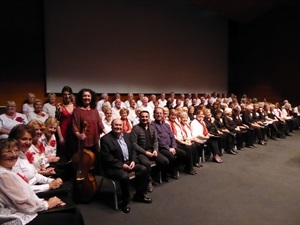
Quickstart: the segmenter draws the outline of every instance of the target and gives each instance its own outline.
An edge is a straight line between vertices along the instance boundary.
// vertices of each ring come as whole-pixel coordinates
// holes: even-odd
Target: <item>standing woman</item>
[[[61,207],[66,204],[58,197],[53,197],[47,200],[38,198],[29,185],[22,178],[12,171],[12,169],[18,159],[19,150],[17,146],[17,141],[10,139],[0,140],[0,205],[2,206],[0,209],[0,224],[20,224],[35,225],[39,224],[48,225],[48,224],[55,225],[71,224],[78,225],[83,225],[84,223],[80,210],[76,208],[74,210],[66,211],[61,211],[49,213],[43,213],[39,214],[39,212],[48,210],[52,208]]]
[[[58,142],[57,151],[58,156],[62,158],[61,159],[65,161],[69,161],[75,151],[75,147],[72,145],[74,137],[74,135],[72,131],[72,116],[73,112],[76,107],[72,99],[73,93],[72,88],[68,86],[64,86],[62,89],[62,103],[58,104],[56,108],[56,112],[55,116],[56,118],[60,123],[57,129]]]
[[[96,107],[97,101],[96,93],[90,89],[84,88],[77,93],[76,100],[76,108],[73,113],[72,122],[73,132],[77,138],[78,145],[81,140],[84,142],[84,149],[90,150],[94,153],[96,157],[98,157],[99,151],[99,139],[102,132],[106,133],[102,122],[99,115],[98,111]]]

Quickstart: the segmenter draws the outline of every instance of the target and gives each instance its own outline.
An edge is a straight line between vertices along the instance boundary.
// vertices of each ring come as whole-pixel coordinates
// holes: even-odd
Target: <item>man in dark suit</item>
[[[152,199],[145,196],[144,194],[147,190],[148,179],[149,180],[147,171],[146,167],[142,165],[137,163],[136,151],[134,151],[132,143],[130,139],[130,134],[122,132],[123,123],[121,119],[116,119],[112,121],[112,131],[102,137],[101,142],[101,154],[103,165],[103,169],[107,176],[115,180],[119,181],[122,193],[122,201],[121,208],[123,212],[128,213],[130,212],[129,200],[130,198],[130,191],[129,187],[130,183],[129,181],[128,172],[135,171],[135,187],[136,193],[134,194],[133,201],[141,202],[146,203],[151,203]]]

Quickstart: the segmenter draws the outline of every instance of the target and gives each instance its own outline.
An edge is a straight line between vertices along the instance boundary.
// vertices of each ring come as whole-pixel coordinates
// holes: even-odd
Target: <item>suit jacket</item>
[[[124,158],[121,147],[120,146],[117,140],[117,138],[114,134],[113,131],[112,131],[102,137],[101,140],[101,152],[100,150],[102,164],[104,165],[102,167],[104,171],[108,172],[117,169],[122,169],[122,167],[124,163]],[[125,141],[127,145],[129,156],[129,162],[133,161],[137,162],[136,152],[134,151],[132,143],[130,139],[130,134],[128,133],[123,133],[123,136]]]
[[[224,124],[227,129],[232,132],[235,132],[235,127],[236,129],[237,125],[232,117],[228,117],[226,116],[222,119],[224,119]]]

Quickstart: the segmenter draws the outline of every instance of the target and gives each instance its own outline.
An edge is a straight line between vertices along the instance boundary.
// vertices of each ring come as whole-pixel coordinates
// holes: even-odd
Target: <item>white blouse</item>
[[[13,127],[19,124],[27,124],[28,122],[28,120],[25,114],[20,113],[16,113],[15,117],[14,118],[10,118],[4,113],[0,115],[0,128],[6,129],[10,131]],[[0,137],[0,139],[4,139],[8,138],[8,135],[6,134],[1,134]]]
[[[57,107],[49,103],[45,103],[43,106],[43,107],[42,111],[46,113],[49,117],[55,117],[56,108]]]
[[[26,153],[27,154],[28,154],[27,158],[29,158],[29,162],[33,164],[37,171],[41,171],[39,170],[49,167],[48,158],[46,158],[44,151],[44,147],[41,142],[40,144],[39,142],[39,147],[42,149],[37,148],[33,143]]]
[[[45,150],[45,156],[47,157],[52,156],[56,156],[57,152],[57,145],[56,138],[54,134],[52,135],[49,141],[47,139],[45,135],[46,134],[42,134],[42,135],[39,139],[38,141],[42,144],[43,144],[43,146]]]
[[[34,107],[30,106],[29,105],[28,103],[24,103],[22,107],[22,112],[26,113],[27,115],[29,112],[33,112],[34,111]]]
[[[37,216],[37,212],[49,209],[48,208],[48,203],[44,200],[37,197],[37,196],[26,182],[14,172],[5,168],[0,166],[0,212],[1,218],[11,220],[16,219],[21,220],[22,224],[26,224],[33,220]],[[0,224],[5,221],[0,220]]]
[[[203,141],[203,143],[207,140],[202,140],[204,139],[201,139],[205,137],[203,133],[203,129],[204,130],[202,123],[201,125],[200,122],[196,119],[195,119],[191,122],[191,126],[192,136],[195,138],[200,138],[201,141]]]
[[[27,114],[28,121],[30,121],[34,119],[39,120],[43,122],[47,121],[45,120],[49,118],[48,113],[47,115],[44,111],[42,114],[37,114],[34,112],[29,112],[28,116]]]
[[[12,170],[15,172],[22,178],[31,186],[33,191],[36,193],[44,191],[48,191],[50,187],[50,185],[49,185],[54,179],[44,176],[38,173],[33,164],[29,163],[29,162],[26,156],[23,152],[20,152],[19,155],[18,159]]]

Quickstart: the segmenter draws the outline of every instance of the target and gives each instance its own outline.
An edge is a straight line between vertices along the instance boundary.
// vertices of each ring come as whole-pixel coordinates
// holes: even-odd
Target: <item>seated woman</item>
[[[18,155],[19,151],[17,141],[12,139],[7,139],[5,140],[0,140],[0,213],[1,215],[0,224],[21,224],[36,225],[40,224],[47,225],[57,225],[66,224],[83,225],[84,223],[81,213],[77,207],[75,207],[71,210],[61,210],[56,212],[46,213],[38,213],[40,212],[49,210],[53,208],[66,207],[66,203],[56,196],[48,199],[49,200],[38,198],[28,183],[26,182],[12,170],[13,167],[18,160]],[[26,126],[25,124],[20,126]]]
[[[232,112],[232,116],[231,116],[234,122],[237,126],[242,132],[244,137],[245,147],[250,148],[255,148],[254,144],[254,130],[247,125],[243,123],[242,118],[241,111],[239,107],[235,107],[237,108],[233,108]]]
[[[13,101],[7,101],[5,113],[1,114],[0,117],[0,139],[7,139],[11,129],[18,124],[27,124],[28,122],[26,115],[21,113],[16,112],[16,103]]]
[[[28,93],[27,98],[25,101],[25,102],[22,106],[22,113],[26,115],[27,117],[29,113],[34,111],[34,103],[36,99],[36,97],[34,93]]]
[[[50,117],[44,123],[45,127],[44,131],[42,135],[39,139],[39,141],[44,149],[45,155],[48,160],[49,166],[55,169],[55,174],[52,175],[55,177],[59,177],[66,181],[67,180],[71,179],[71,178],[73,171],[71,163],[71,161],[67,161],[63,158],[60,158],[57,154],[57,148],[56,133],[59,122],[56,118]]]
[[[181,139],[182,143],[186,145],[191,147],[193,156],[192,157],[193,162],[193,166],[197,167],[201,167],[203,166],[201,163],[202,153],[204,149],[204,142],[199,140],[200,139],[195,138],[192,136],[192,132],[190,124],[188,121],[189,117],[187,112],[182,112],[180,115],[180,121],[182,138]]]
[[[107,108],[103,111],[104,113],[104,118],[102,120],[103,126],[104,124],[104,129],[108,132],[109,132],[113,129],[111,128],[112,118],[112,110],[111,108]],[[105,135],[103,132],[100,136],[101,137]]]
[[[56,94],[54,93],[49,93],[47,96],[48,100],[47,101],[43,106],[42,111],[43,111],[50,117],[55,117],[56,107],[57,104],[56,99]]]
[[[280,129],[279,131],[280,122],[275,116],[272,112],[270,106],[271,105],[267,102],[265,102],[263,109],[263,115],[265,119],[265,122],[268,126],[268,133],[271,139],[276,140],[276,137],[280,137],[282,135]]]
[[[130,133],[132,129],[132,121],[128,118],[129,110],[126,108],[121,108],[119,112],[121,120],[123,121],[123,126],[122,131],[128,133]]]
[[[13,168],[13,172],[14,171],[31,186],[32,190],[36,193],[58,188],[62,185],[63,181],[59,178],[55,179],[44,176],[38,173],[34,166],[27,160],[26,154],[32,143],[32,141],[35,135],[35,131],[33,127],[29,125],[20,124],[14,127],[11,131],[9,137],[11,139],[15,139],[17,142],[17,146],[19,150],[19,155],[18,159]]]
[[[195,111],[194,105],[193,107],[192,105],[188,107],[188,114],[190,122],[194,120],[195,118],[195,113],[194,115]]]
[[[42,135],[39,140],[42,145],[44,149],[45,155],[48,160],[48,162],[53,164],[57,163],[60,159],[61,158],[57,156],[57,144],[55,134],[57,130],[57,128],[59,124],[58,120],[55,118],[48,118],[44,123],[45,127],[44,131]]]
[[[282,117],[286,122],[288,126],[289,130],[289,132],[293,133],[296,128],[298,128],[298,123],[299,125],[298,118],[294,118],[293,112],[292,111],[292,107],[290,103],[287,102],[283,105],[282,110]]]
[[[269,129],[268,124],[266,120],[265,113],[261,105],[257,103],[255,103],[254,105],[253,103],[253,108],[252,117],[255,122],[259,125],[261,126],[261,130],[263,138],[263,139],[266,143],[268,141],[267,137],[269,136]]]
[[[236,124],[232,117],[232,109],[227,107],[227,108],[224,109],[224,118],[223,116],[224,125],[230,132],[235,134],[235,138],[237,150],[244,150],[244,143],[245,141],[243,133],[247,132],[246,129],[247,128],[242,129]]]
[[[246,106],[245,111],[242,115],[242,120],[244,124],[245,124],[254,131],[255,137],[254,139],[257,139],[258,143],[258,144],[262,145],[266,145],[266,142],[265,142],[262,130],[264,129],[264,126],[262,126],[256,122],[252,115],[253,115],[254,106],[250,105],[250,104]]]
[[[187,141],[183,134],[182,133],[183,131],[180,123],[177,118],[177,113],[178,113],[175,109],[171,109],[169,112],[169,118],[168,122],[170,126],[176,140],[177,146],[178,148],[183,150],[187,153],[186,162],[184,162],[185,166],[185,172],[188,174],[194,175],[197,173],[196,172],[193,168],[193,155],[195,154],[192,152],[197,150],[192,146],[190,141]]]
[[[32,120],[27,124],[33,127],[35,131],[35,135],[32,141],[32,144],[26,153],[29,162],[32,163],[38,172],[39,173],[46,176],[50,176],[55,174],[56,173],[54,167],[49,167],[48,159],[46,158],[45,153],[45,149],[43,145],[39,140],[42,135],[44,131],[44,124],[42,121],[36,120]]]
[[[38,99],[36,99],[33,105],[34,109],[34,111],[33,112],[29,112],[27,116],[28,120],[29,121],[33,119],[41,120],[42,122],[46,122],[44,121],[49,117],[48,114],[42,111],[43,105],[43,104],[42,100]]]
[[[196,114],[196,117],[191,123],[192,136],[195,138],[199,139],[199,141],[206,142],[208,149],[210,155],[211,152],[213,156],[212,160],[215,162],[219,163],[223,162],[220,156],[221,152],[218,145],[218,140],[214,135],[210,133],[204,121],[204,114],[203,110],[198,110]]]
[[[214,120],[213,124],[214,123],[220,132],[219,135],[220,136],[219,141],[220,146],[224,149],[227,153],[235,155],[237,152],[237,151],[235,147],[236,138],[235,140],[236,133],[232,132],[229,131],[226,127],[223,120],[223,112],[219,110],[218,109],[215,113]]]

